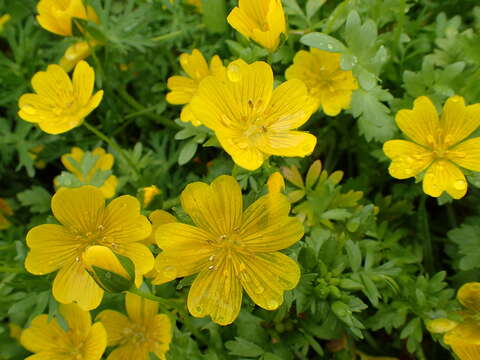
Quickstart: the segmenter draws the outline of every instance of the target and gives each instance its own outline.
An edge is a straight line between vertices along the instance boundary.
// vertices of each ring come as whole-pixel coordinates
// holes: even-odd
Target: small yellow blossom
[[[93,41],[88,42],[86,41],[79,41],[68,47],[63,56],[59,62],[59,64],[66,72],[70,72],[80,61],[85,59],[91,55],[93,47],[97,46],[99,42]]]
[[[125,299],[126,310],[128,317],[116,311],[110,310],[106,310],[100,313],[97,317],[105,327],[107,335],[108,346],[118,346],[107,358],[107,360],[146,360],[150,359],[149,354],[154,353],[159,359],[164,360],[166,359],[165,355],[169,348],[172,338],[172,327],[170,319],[165,314],[158,314],[158,303],[127,292]]]
[[[278,251],[287,248],[301,239],[303,235],[303,227],[298,219],[289,217],[290,205],[286,197],[279,193],[267,194],[256,201],[244,211],[240,186],[232,176],[219,176],[210,185],[200,182],[189,184],[181,194],[181,203],[184,210],[193,220],[194,226],[176,222],[158,226],[155,234],[158,245],[163,250],[155,260],[155,266],[162,279],[153,283],[159,283],[198,273],[189,292],[187,303],[190,313],[196,317],[210,316],[214,322],[223,325],[233,323],[241,308],[243,288],[255,304],[265,309],[272,310],[276,309],[282,304],[284,291],[293,289],[299,281],[300,271],[298,264],[290,258]]]
[[[99,20],[97,15],[92,7],[87,5],[81,0],[40,0],[37,6],[37,20],[42,27],[46,30],[61,36],[72,36],[72,19],[75,18],[88,20],[98,24]]]
[[[28,151],[28,153],[29,157],[33,160],[35,160],[34,166],[38,168],[39,169],[43,169],[47,166],[45,160],[39,159],[41,160],[37,160],[39,155],[45,148],[46,147],[42,144],[35,146]]]
[[[92,180],[98,171],[108,171],[112,169],[114,161],[114,158],[112,154],[108,154],[103,148],[96,148],[90,153],[97,158],[95,162],[88,172],[87,176],[84,176],[81,171],[77,167],[73,161],[81,165],[86,153],[81,149],[77,147],[73,147],[70,153],[62,155],[61,160],[62,163],[68,171],[75,175],[75,176],[82,185],[93,185]],[[98,186],[106,198],[112,198],[115,194],[118,181],[117,176],[110,175],[101,186]],[[53,182],[58,186],[59,177],[56,177]]]
[[[136,198],[127,195],[121,196],[113,200],[105,207],[105,199],[102,193],[98,188],[91,186],[83,186],[75,189],[62,188],[52,197],[52,210],[53,214],[60,224],[47,224],[36,226],[28,232],[26,241],[30,251],[25,260],[25,267],[31,274],[42,275],[57,271],[53,284],[53,295],[58,302],[65,304],[75,302],[85,310],[95,309],[100,303],[103,296],[103,291],[86,271],[83,257],[84,253],[90,246],[99,245],[107,247],[115,253],[127,257],[134,263],[136,274],[143,275],[153,268],[153,256],[147,247],[140,242],[148,237],[151,232],[151,225],[147,218],[140,214],[140,204]]]
[[[9,14],[5,14],[2,16],[0,16],[0,33],[2,32],[5,25],[9,20],[10,22],[11,16]]]
[[[37,72],[32,79],[32,86],[36,94],[28,93],[21,96],[19,100],[19,110],[18,114],[23,120],[34,123],[38,123],[39,127],[44,131],[50,134],[60,134],[80,125],[85,117],[97,107],[101,101],[103,96],[103,90],[98,91],[92,96],[94,84],[94,70],[84,61],[80,61],[76,66],[71,80],[63,68],[58,65],[49,65],[46,71]]]
[[[272,52],[276,50],[280,43],[281,34],[286,34],[286,22],[281,0],[239,0],[239,5],[232,10],[227,19],[228,23],[236,30],[248,38],[253,40],[270,51]]]
[[[318,104],[317,108],[321,107],[324,113],[331,116],[335,116],[339,114],[341,110],[349,108],[352,92],[358,88],[357,82],[353,76],[351,71],[345,71],[340,68],[340,60],[341,54],[329,52],[311,48],[309,52],[302,50],[295,55],[293,64],[286,71],[285,75],[287,80],[295,79],[299,79],[305,82],[310,94]]]
[[[463,198],[467,191],[467,183],[462,168],[474,171],[480,171],[480,137],[468,138],[480,126],[480,104],[466,106],[463,98],[459,96],[454,96],[448,99],[444,106],[442,115],[439,119],[435,106],[427,97],[423,96],[416,99],[412,110],[402,110],[398,112],[395,119],[398,126],[411,141],[401,140],[391,140],[386,142],[383,147],[384,154],[392,160],[389,170],[392,177],[399,179],[405,179],[416,176],[426,170],[423,180],[423,191],[433,197],[440,197],[445,190],[453,199]]]
[[[279,193],[283,191],[285,187],[285,184],[284,179],[281,173],[277,171],[271,175],[270,176],[267,181],[267,186],[269,194],[270,193]]]
[[[154,185],[150,185],[152,186],[145,187],[142,189],[143,193],[143,206],[146,207],[150,204],[154,197],[160,194],[161,194],[161,190],[156,186]]]
[[[205,78],[200,85],[197,93],[190,103],[193,112],[197,118],[202,119],[203,124],[214,131],[218,140],[227,153],[231,155],[235,163],[248,170],[254,170],[260,167],[265,159],[270,155],[285,156],[305,156],[311,154],[316,144],[316,137],[309,133],[295,130],[308,120],[316,105],[312,102],[304,83],[297,79],[288,81],[273,89],[273,73],[270,65],[264,62],[258,62],[248,65],[242,60],[237,60],[229,64],[227,72],[227,79],[223,80],[212,76]]]
[[[200,82],[206,77],[210,75],[224,77],[225,72],[225,68],[219,56],[213,56],[209,65],[200,51],[194,48],[192,54],[184,53],[180,55],[180,63],[187,76],[173,76],[168,79],[167,86],[171,91],[166,95],[166,99],[170,104],[179,105],[188,104],[183,107],[180,117],[183,122],[190,122],[196,126],[201,125],[202,121],[194,116],[189,105],[190,101],[196,93]]]
[[[0,199],[0,230],[3,230],[8,228],[11,226],[11,222],[5,217],[7,216],[11,216],[13,215],[13,211],[12,209],[5,199],[1,198]]]
[[[49,319],[49,316],[45,314],[36,316],[32,321],[30,327],[24,330],[21,336],[21,342],[24,347],[35,354],[24,359],[27,360],[100,360],[105,350],[107,342],[107,335],[104,326],[99,322],[92,324],[90,313],[81,309],[75,304],[60,305],[59,310],[68,325],[68,330],[64,330],[55,319]]]

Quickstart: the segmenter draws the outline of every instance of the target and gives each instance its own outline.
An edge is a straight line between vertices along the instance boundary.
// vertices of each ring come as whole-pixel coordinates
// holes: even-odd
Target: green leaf
[[[30,211],[36,213],[47,213],[50,209],[50,204],[51,198],[50,193],[46,191],[43,187],[38,186],[34,186],[30,189],[19,193],[18,192],[17,197],[23,206],[30,207]]]
[[[196,152],[198,145],[197,141],[191,140],[184,144],[179,153],[178,159],[178,163],[179,165],[183,165],[189,162],[194,156]]]
[[[448,238],[459,246],[459,253],[461,256],[459,260],[459,268],[464,271],[480,268],[480,226],[472,225],[462,225],[461,227],[453,229],[447,233]]]
[[[215,33],[223,33],[227,31],[228,27],[226,19],[227,17],[225,0],[201,0],[202,7],[203,21],[209,31]]]
[[[228,350],[230,355],[235,355],[250,358],[258,357],[264,353],[264,350],[259,346],[251,342],[240,337],[236,337],[234,341],[228,341],[224,344]]]
[[[345,45],[334,37],[321,33],[315,32],[314,33],[310,33],[303,36],[300,40],[302,43],[308,46],[326,51],[333,52],[344,52],[346,49]]]
[[[358,272],[360,269],[362,260],[362,256],[361,251],[359,246],[351,240],[349,239],[345,244],[345,248],[349,260],[349,264],[353,272]]]
[[[306,5],[306,15],[309,20],[313,17],[318,10],[323,6],[326,1],[327,0],[308,0],[307,4]]]

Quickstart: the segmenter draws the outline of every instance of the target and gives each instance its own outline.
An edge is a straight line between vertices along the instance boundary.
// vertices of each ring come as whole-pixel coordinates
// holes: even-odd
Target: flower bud
[[[456,327],[458,323],[452,320],[450,320],[446,318],[440,318],[432,320],[426,321],[426,327],[429,332],[434,333],[444,333],[449,331]]]
[[[108,292],[115,293],[123,292],[128,290],[133,286],[135,279],[134,265],[130,259],[121,255],[113,253],[108,247],[95,245],[88,248],[83,255],[83,259],[86,269],[101,288]]]
[[[283,191],[285,187],[285,183],[283,177],[280,172],[276,172],[269,176],[267,183],[268,191],[270,193],[279,193]]]

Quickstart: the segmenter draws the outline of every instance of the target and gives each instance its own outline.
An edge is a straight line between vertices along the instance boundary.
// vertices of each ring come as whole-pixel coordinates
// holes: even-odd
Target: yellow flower
[[[196,7],[199,12],[202,12],[202,7],[201,0],[187,0],[186,2],[191,5]]]
[[[430,196],[439,197],[445,191],[455,199],[462,198],[467,192],[467,183],[461,168],[480,172],[480,137],[466,139],[480,126],[480,104],[465,106],[464,99],[459,96],[453,96],[446,101],[441,118],[439,118],[435,107],[427,97],[423,96],[416,99],[412,110],[402,110],[398,112],[395,119],[398,126],[412,141],[400,140],[391,140],[386,142],[383,147],[384,154],[392,160],[389,170],[392,177],[399,179],[404,179],[415,176],[426,170],[423,180],[423,191]]]
[[[75,175],[76,178],[84,185],[88,185],[92,184],[92,180],[97,172],[102,171],[108,171],[112,169],[114,161],[114,158],[112,154],[108,154],[103,148],[96,148],[90,153],[96,157],[95,162],[90,169],[86,177],[82,173],[76,166],[72,159],[78,164],[81,165],[86,153],[81,149],[77,147],[73,147],[70,153],[62,155],[61,160],[62,163],[68,171]],[[110,175],[99,188],[107,199],[115,195],[118,180],[116,176]],[[53,182],[58,186],[59,177],[56,177]]]
[[[36,18],[40,25],[46,30],[61,36],[72,36],[72,19],[75,18],[88,20],[98,24],[99,20],[93,8],[84,4],[83,0],[40,0],[37,6],[37,10],[38,14]]]
[[[179,105],[188,104],[182,108],[180,119],[184,122],[190,122],[197,127],[202,124],[202,121],[194,116],[189,105],[192,98],[196,93],[200,82],[206,77],[210,75],[224,77],[225,72],[225,68],[219,56],[213,56],[210,62],[210,67],[202,54],[199,50],[194,49],[191,54],[184,53],[180,55],[180,63],[183,69],[188,76],[173,76],[168,79],[167,86],[171,91],[166,95],[166,99],[170,104]]]
[[[160,225],[170,223],[177,222],[177,220],[174,216],[167,212],[163,210],[154,210],[154,211],[150,213],[149,218],[152,224],[152,231],[151,236],[144,241],[147,245],[152,244],[156,244],[155,235],[156,230]]]
[[[228,79],[224,80],[212,76],[204,79],[191,103],[191,108],[196,117],[202,120],[203,124],[215,131],[218,140],[227,153],[231,155],[235,163],[248,170],[255,170],[261,166],[265,158],[271,155],[284,156],[307,156],[315,149],[316,137],[306,132],[294,131],[308,120],[314,109],[314,105],[303,82],[296,79],[285,82],[273,90],[273,74],[270,65],[264,62],[256,62],[249,65],[240,59],[230,64],[227,71]]]
[[[86,41],[79,41],[68,47],[63,56],[59,62],[59,64],[66,72],[70,72],[78,63],[78,62],[87,58],[92,52],[93,47],[97,46],[99,42],[93,41],[88,42]]]
[[[68,325],[67,331],[62,328],[55,319],[49,319],[48,315],[44,314],[36,316],[32,321],[30,327],[24,330],[21,336],[21,342],[24,347],[36,354],[26,358],[25,360],[39,360],[43,359],[54,360],[100,360],[105,350],[107,341],[107,335],[104,326],[99,322],[92,324],[91,318],[89,312],[84,311],[74,304],[68,305],[60,305],[59,310]]]
[[[92,96],[94,81],[94,70],[84,61],[80,61],[76,66],[73,75],[73,83],[63,68],[58,65],[49,65],[46,72],[41,71],[36,73],[32,79],[32,86],[36,93],[28,93],[21,96],[19,100],[19,105],[20,109],[18,114],[23,120],[34,123],[38,123],[39,127],[44,131],[50,134],[59,134],[70,130],[75,127],[80,125],[85,117],[98,106],[102,99],[103,95],[103,90],[98,91]]]
[[[20,342],[20,339],[23,331],[22,327],[13,322],[9,322],[8,325],[9,329],[9,333],[10,337]]]
[[[227,19],[229,24],[243,35],[253,40],[271,52],[276,50],[280,42],[280,38],[281,34],[286,34],[286,27],[285,16],[282,5],[281,0],[239,0],[239,6],[234,8],[229,15]]]
[[[161,194],[161,190],[156,186],[155,185],[151,185],[151,186],[143,188],[143,206],[146,207],[150,204],[154,197],[160,194]]]
[[[290,204],[284,195],[276,193],[263,196],[243,211],[242,193],[239,185],[232,176],[219,176],[210,185],[200,182],[189,184],[181,195],[182,208],[192,219],[195,226],[179,223],[161,224],[156,231],[156,239],[159,246],[163,251],[156,259],[155,264],[156,269],[162,276],[162,282],[198,273],[189,292],[187,304],[191,314],[196,317],[210,316],[214,322],[223,325],[231,324],[238,315],[241,306],[243,287],[253,302],[265,309],[274,310],[282,304],[284,291],[292,289],[297,285],[300,275],[300,269],[296,262],[278,251],[287,248],[301,239],[303,235],[303,227],[299,220],[288,216],[290,209]]]
[[[0,34],[3,30],[4,26],[11,18],[12,17],[8,14],[4,14],[3,16],[0,16]]]
[[[343,71],[340,67],[340,54],[319,50],[311,47],[310,52],[302,50],[297,53],[292,64],[286,71],[285,75],[287,80],[295,79],[299,79],[305,82],[310,94],[318,104],[317,108],[322,107],[324,113],[331,116],[335,116],[339,114],[341,110],[349,108],[352,92],[358,88],[357,82],[353,76],[351,71]]]
[[[282,192],[285,188],[285,184],[284,179],[281,173],[277,171],[277,172],[273,173],[268,179],[267,184],[268,192],[271,193],[278,193]]]
[[[151,230],[151,225],[147,218],[140,214],[140,205],[137,199],[127,195],[119,197],[113,200],[105,207],[105,200],[103,194],[98,188],[91,186],[84,186],[76,189],[62,188],[52,197],[52,213],[61,225],[53,224],[47,224],[36,226],[27,233],[27,244],[30,249],[25,261],[25,267],[31,274],[44,275],[58,270],[53,283],[53,294],[58,302],[66,304],[75,302],[85,310],[95,309],[100,303],[103,296],[103,291],[85,269],[83,254],[90,246],[99,245],[107,247],[115,253],[129,258],[135,265],[136,273],[142,275],[151,270],[153,266],[153,256],[147,247],[139,242],[150,236]]]
[[[106,310],[100,313],[97,317],[104,325],[107,333],[108,346],[119,346],[108,356],[107,360],[149,360],[149,353],[154,353],[159,359],[164,360],[166,359],[165,355],[169,348],[172,337],[172,328],[170,320],[165,314],[158,314],[158,303],[127,292],[125,299],[126,310],[128,317],[116,311],[110,310]]]

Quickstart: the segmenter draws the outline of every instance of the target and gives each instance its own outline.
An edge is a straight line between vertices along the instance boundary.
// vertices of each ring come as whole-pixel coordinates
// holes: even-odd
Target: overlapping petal
[[[437,160],[430,166],[425,175],[423,182],[423,189],[426,194],[435,197],[439,197],[445,190],[452,198],[457,199],[461,198],[466,194],[467,188],[467,183],[464,175],[460,169],[454,164],[449,161],[443,160]]]
[[[445,103],[440,121],[441,126],[444,132],[447,146],[451,146],[465,139],[473,133],[480,125],[480,104],[476,104],[468,106],[465,106],[464,98],[460,96],[451,96]]]
[[[389,167],[389,172],[392,177],[399,179],[404,179],[415,176],[425,170],[432,162],[434,158],[433,152],[428,150],[425,148],[409,141],[401,140],[391,140],[384,143],[383,150],[386,156],[390,158],[392,162]]]
[[[459,144],[448,151],[448,159],[449,159],[458,165],[469,170],[480,172],[480,137],[476,137],[465,141]]]

